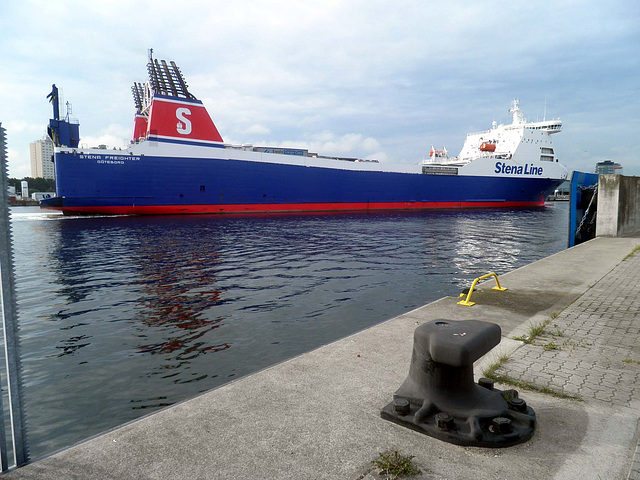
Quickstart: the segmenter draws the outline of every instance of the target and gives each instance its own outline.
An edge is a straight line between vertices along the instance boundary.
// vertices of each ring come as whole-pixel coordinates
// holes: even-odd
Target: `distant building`
[[[52,141],[48,136],[44,136],[41,140],[36,141],[30,144],[31,175],[34,179],[38,177],[48,179],[54,179],[55,177],[54,164],[52,160],[54,153],[54,145]]]
[[[595,174],[622,174],[622,166],[619,164],[609,160],[605,160],[607,161],[602,161],[597,163],[595,169]]]
[[[565,180],[560,186],[559,185],[553,194],[557,197],[565,197],[569,196],[571,191],[570,188],[570,180]]]

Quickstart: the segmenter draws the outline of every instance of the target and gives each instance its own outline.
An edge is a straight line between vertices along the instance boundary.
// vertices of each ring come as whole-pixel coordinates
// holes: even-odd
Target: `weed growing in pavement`
[[[528,335],[521,335],[512,339],[520,341],[528,344],[536,345],[535,339],[547,333],[546,330],[550,323],[558,317],[560,313],[552,313],[549,318],[541,322],[535,323],[530,326]],[[564,332],[560,330],[556,324],[553,325],[557,329],[549,334],[553,336],[560,337],[564,336]],[[542,345],[545,350],[554,350],[559,347],[551,342],[548,344]]]
[[[547,325],[547,323],[545,322],[542,322],[531,325],[529,331],[529,340],[532,340],[537,337],[545,333],[545,329]]]
[[[623,260],[624,261],[634,256],[636,252],[640,251],[640,245],[636,245],[631,252],[624,257]]]
[[[509,358],[506,354],[502,354],[491,364],[483,370],[483,377],[491,378],[492,380],[496,381],[496,378],[500,378],[496,374],[497,369],[501,367]]]
[[[414,456],[406,456],[399,453],[397,449],[393,449],[393,450],[379,454],[379,458],[371,462],[374,467],[378,469],[381,474],[385,475],[390,479],[396,479],[400,477],[416,476],[422,473],[420,469],[412,462]]]
[[[527,381],[516,379],[505,375],[494,378],[488,376],[495,381],[503,384],[515,387],[550,395],[558,398],[583,401],[581,396],[568,394],[546,387],[541,387]]]
[[[524,334],[517,337],[513,337],[514,340],[521,341],[525,343],[526,344],[530,344],[533,342]]]

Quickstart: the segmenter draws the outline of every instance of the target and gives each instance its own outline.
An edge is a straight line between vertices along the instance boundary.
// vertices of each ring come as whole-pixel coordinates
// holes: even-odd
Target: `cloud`
[[[97,136],[81,135],[80,146],[95,147],[101,145],[105,145],[111,148],[119,148],[128,146],[131,135],[131,130],[126,129],[121,126],[122,125],[112,124],[100,132]]]
[[[98,0],[81,5],[70,1],[25,0],[0,6],[0,46],[5,54],[0,79],[1,121],[17,123],[8,140],[20,156],[41,133],[17,128],[20,124],[46,127],[51,109],[45,98],[53,82],[65,89],[66,98],[72,100],[83,141],[128,143],[133,113],[130,83],[146,80],[146,49],[153,46],[156,57],[175,60],[185,75],[191,91],[205,103],[225,140],[238,139],[240,143],[269,141],[283,145],[293,138],[322,150],[335,149],[335,154],[371,155],[379,153],[396,162],[420,159],[430,144],[446,144],[450,152],[460,149],[467,132],[487,128],[493,119],[504,121],[510,100],[517,96],[530,119],[542,113],[546,98],[550,114],[563,118],[566,129],[555,138],[562,159],[562,136],[571,137],[566,152],[587,143],[591,153],[616,160],[621,155],[640,169],[640,160],[623,153],[635,150],[635,134],[616,135],[615,142],[596,134],[603,121],[626,132],[625,125],[640,124],[640,98],[637,93],[640,3],[581,1],[520,3],[503,0],[481,0],[472,3],[407,0],[392,3],[375,0],[366,2],[253,0],[230,2],[197,0],[180,5],[180,17],[191,21],[175,22],[176,2],[157,0],[151,10],[143,0]],[[573,122],[589,124],[587,129],[571,132]],[[122,132],[106,132],[105,125],[118,125]],[[333,137],[322,143],[318,136],[329,131]]]
[[[8,170],[8,178],[23,178],[31,175],[31,167],[29,157],[29,153],[28,149],[25,156],[24,153],[12,148],[7,148]]]
[[[380,157],[386,157],[385,153],[377,150],[381,147],[379,142],[375,139],[370,137],[365,137],[361,134],[349,133],[350,134],[338,135],[329,131],[317,132],[319,133],[310,134],[297,140],[286,141],[281,144],[276,146],[297,146],[322,155],[350,156],[354,156],[358,158],[366,158],[375,152]]]
[[[24,120],[8,120],[10,121],[2,122],[2,126],[7,130],[8,134],[20,134],[27,133],[31,135],[40,135],[40,137],[46,133],[46,129],[43,125],[39,124],[29,123]]]

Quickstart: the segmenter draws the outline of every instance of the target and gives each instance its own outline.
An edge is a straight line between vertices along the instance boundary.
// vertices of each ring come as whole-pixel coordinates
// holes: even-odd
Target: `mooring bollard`
[[[474,320],[462,321],[436,320],[420,326],[414,331],[414,343],[409,375],[394,395],[393,402],[383,408],[381,414],[383,418],[441,440],[459,445],[489,447],[506,447],[527,441],[534,433],[536,419],[534,411],[520,398],[515,390],[495,390],[492,380],[484,378],[475,383],[473,377],[473,363],[501,342],[501,328],[496,324]]]

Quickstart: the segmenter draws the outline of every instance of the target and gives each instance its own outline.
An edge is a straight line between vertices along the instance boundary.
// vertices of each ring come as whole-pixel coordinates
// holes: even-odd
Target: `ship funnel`
[[[132,138],[133,143],[145,138],[150,140],[180,143],[221,144],[223,140],[202,102],[189,92],[187,84],[178,66],[172,61],[153,59],[151,49],[147,66],[149,77],[147,84],[134,83],[132,91],[136,108]]]

